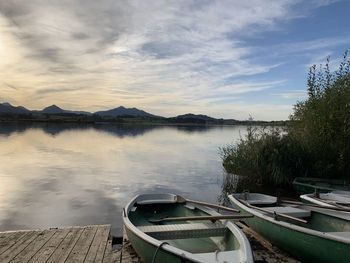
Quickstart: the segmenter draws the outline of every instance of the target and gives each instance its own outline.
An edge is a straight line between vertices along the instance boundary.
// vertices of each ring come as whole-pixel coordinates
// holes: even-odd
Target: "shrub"
[[[297,176],[323,177],[334,178],[349,176],[350,172],[350,63],[346,51],[337,71],[331,72],[329,68],[329,57],[324,67],[311,66],[307,82],[308,90],[308,99],[297,103],[294,107],[294,111],[290,118],[291,122],[286,130],[282,132],[277,129],[259,129],[249,127],[246,136],[235,145],[229,145],[220,149],[224,167],[227,172],[245,176],[256,182],[263,184],[287,185]]]

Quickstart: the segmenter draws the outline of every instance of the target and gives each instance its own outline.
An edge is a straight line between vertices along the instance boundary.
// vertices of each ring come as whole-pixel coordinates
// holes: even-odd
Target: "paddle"
[[[294,217],[281,213],[279,213],[272,211],[259,207],[254,206],[243,200],[238,200],[241,202],[245,205],[253,209],[268,213],[274,215],[275,217],[279,217],[294,221],[305,224],[309,223],[306,220]]]
[[[209,220],[213,221],[220,220],[239,219],[246,218],[250,218],[254,216],[252,215],[215,215],[213,216],[198,216],[178,217],[167,217],[156,219],[149,219],[148,221],[151,223],[159,223],[169,221],[187,221],[189,220],[194,221]]]
[[[350,212],[350,208],[345,208],[347,207],[342,208],[336,207],[331,207],[323,206],[315,204],[308,204],[300,202],[284,200],[282,200],[282,203],[292,204],[296,205],[300,205],[312,207],[325,209],[339,211],[346,212]]]
[[[201,205],[206,206],[212,208],[217,208],[223,210],[229,211],[231,212],[240,213],[240,211],[236,209],[223,206],[210,203],[199,201],[188,199],[185,198],[181,196],[177,195],[177,202],[180,203],[187,203],[185,202]]]

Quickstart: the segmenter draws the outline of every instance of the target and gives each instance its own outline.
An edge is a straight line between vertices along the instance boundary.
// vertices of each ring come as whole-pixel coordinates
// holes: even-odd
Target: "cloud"
[[[300,100],[302,99],[306,99],[307,95],[307,94],[306,90],[290,90],[290,91],[282,93],[276,94],[282,98],[287,99],[296,99]]]
[[[294,18],[299,0],[194,1],[182,0],[173,2],[159,0],[153,1],[77,0],[48,1],[42,0],[5,0],[0,2],[0,33],[1,39],[0,54],[7,54],[0,64],[0,77],[13,86],[24,85],[29,88],[12,93],[12,100],[28,107],[39,108],[48,104],[75,105],[77,109],[94,111],[99,109],[95,105],[104,105],[108,108],[120,105],[141,107],[147,109],[156,109],[158,115],[165,112],[174,113],[163,105],[181,107],[192,104],[192,109],[201,108],[203,104],[217,101],[218,97],[238,97],[243,94],[260,91],[278,85],[281,80],[270,81],[266,83],[239,80],[242,78],[267,73],[279,64],[257,63],[256,56],[259,50],[255,47],[250,46],[239,36],[253,29],[256,33],[271,30],[280,22]],[[287,45],[281,48],[286,53],[299,49],[300,45]],[[317,6],[326,5],[334,1],[317,1]],[[321,45],[315,41],[311,46]]]

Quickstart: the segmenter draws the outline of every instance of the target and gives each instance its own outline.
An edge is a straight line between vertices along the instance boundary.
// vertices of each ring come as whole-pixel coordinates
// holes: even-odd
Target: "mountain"
[[[169,122],[173,123],[192,124],[200,124],[204,125],[209,124],[218,124],[216,125],[224,124],[225,119],[217,119],[206,115],[198,114],[186,113],[188,114],[179,115],[175,117],[169,118],[168,119]]]
[[[66,113],[68,112],[55,105],[50,105],[52,106],[49,106],[45,108],[41,111],[41,113],[48,114],[59,114]]]
[[[179,115],[173,118],[178,119],[195,119],[207,121],[210,121],[219,120],[212,117],[206,115],[198,114],[197,114],[188,113],[183,115]]]
[[[89,112],[81,111],[77,111],[65,110],[55,105],[51,105],[43,109],[40,113],[49,114],[76,114],[91,115],[91,113]]]
[[[27,109],[21,106],[16,107],[16,106],[11,105],[10,103],[4,102],[5,103],[0,103],[0,114],[30,114],[30,111]]]
[[[152,114],[146,112],[142,110],[140,110],[136,108],[126,108],[122,106],[115,108],[110,110],[102,111],[95,112],[94,114],[101,116],[117,117],[124,116],[143,117],[159,117]]]

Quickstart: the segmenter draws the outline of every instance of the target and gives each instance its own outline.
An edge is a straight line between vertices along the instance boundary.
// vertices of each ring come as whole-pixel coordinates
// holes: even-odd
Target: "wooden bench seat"
[[[147,234],[159,240],[170,239],[176,239],[195,238],[215,236],[220,236],[224,234],[226,227],[221,224],[209,223],[201,223],[179,224],[161,225],[139,226],[138,229]]]

